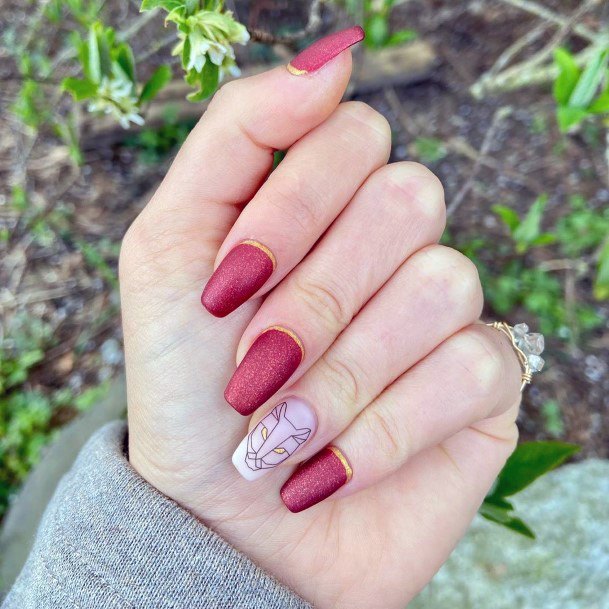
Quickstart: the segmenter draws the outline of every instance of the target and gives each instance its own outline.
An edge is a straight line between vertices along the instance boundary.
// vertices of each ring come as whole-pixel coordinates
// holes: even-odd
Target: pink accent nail
[[[329,61],[345,50],[363,39],[365,35],[364,30],[359,26],[354,26],[349,28],[330,34],[318,40],[305,49],[299,54],[288,64],[287,68],[292,74],[297,75],[307,74],[319,69]]]
[[[306,402],[291,396],[279,404],[257,424],[254,428],[241,442],[232,456],[232,462],[241,475],[248,480],[255,480],[261,477],[282,463],[292,455],[308,440],[313,436],[317,427],[317,419],[314,411]]]

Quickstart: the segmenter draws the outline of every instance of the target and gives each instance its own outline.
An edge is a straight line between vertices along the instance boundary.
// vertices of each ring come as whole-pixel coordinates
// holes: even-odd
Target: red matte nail
[[[263,245],[255,241],[244,241],[235,247],[229,252],[209,279],[202,293],[201,302],[206,309],[213,315],[217,317],[224,317],[233,311],[245,302],[261,288],[271,275],[275,267],[275,259],[271,251]]]
[[[290,72],[295,75],[301,75],[316,71],[347,48],[355,44],[363,39],[365,35],[364,30],[359,26],[354,26],[328,35],[318,40],[305,49],[290,62],[287,67]]]
[[[237,368],[228,384],[224,393],[225,398],[230,405],[242,415],[248,415],[252,413],[281,388],[294,372],[303,359],[304,349],[300,340],[293,332],[278,326],[274,326],[263,332],[254,342]]]
[[[334,446],[327,446],[300,466],[285,483],[280,492],[281,498],[288,509],[295,513],[303,511],[327,498],[348,482],[352,476],[352,470],[347,460],[338,448]]]

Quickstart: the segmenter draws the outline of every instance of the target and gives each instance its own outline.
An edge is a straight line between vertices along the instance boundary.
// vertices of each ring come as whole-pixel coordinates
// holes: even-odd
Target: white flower
[[[90,112],[107,114],[113,116],[123,128],[128,129],[131,123],[143,125],[145,120],[139,113],[138,99],[135,93],[134,83],[130,80],[118,64],[113,64],[112,78],[103,77],[99,86],[96,98],[91,101],[88,107]]]
[[[249,34],[243,25],[235,21],[230,11],[222,12],[202,10],[179,23],[186,28],[178,30],[179,42],[173,51],[174,55],[184,54],[184,48],[188,49],[187,57],[183,57],[184,68],[188,71],[193,70],[200,73],[208,60],[220,67],[220,79],[227,73],[238,77],[240,73],[235,61],[235,55],[232,43],[246,44],[249,39]]]

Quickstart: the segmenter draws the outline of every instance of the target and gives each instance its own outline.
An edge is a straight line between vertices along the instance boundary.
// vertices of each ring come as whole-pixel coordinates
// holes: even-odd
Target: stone
[[[478,517],[453,554],[427,587],[408,605],[408,609],[444,609],[451,607],[466,609],[609,609],[609,461],[597,459],[565,466],[543,477],[512,499],[518,514],[536,532],[537,540],[529,540]]]

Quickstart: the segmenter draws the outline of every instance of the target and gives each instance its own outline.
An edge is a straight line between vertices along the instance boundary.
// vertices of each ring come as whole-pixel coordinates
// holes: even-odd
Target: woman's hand
[[[460,538],[517,440],[520,368],[504,335],[478,322],[483,300],[475,266],[459,253],[437,244],[445,223],[442,185],[427,169],[414,163],[387,164],[392,136],[386,119],[361,102],[339,103],[352,71],[350,51],[338,52],[359,37],[354,28],[322,43],[291,65],[224,85],[186,142],[160,188],[124,237],[120,269],[128,384],[130,461],[143,477],[309,601],[322,608],[402,608],[433,576]],[[274,150],[288,150],[287,156],[270,176]],[[316,454],[283,488],[298,464]]]

